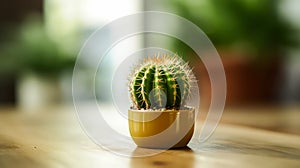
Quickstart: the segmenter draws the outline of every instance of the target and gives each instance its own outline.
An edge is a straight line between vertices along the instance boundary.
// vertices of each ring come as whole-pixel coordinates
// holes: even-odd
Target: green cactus
[[[139,67],[137,67],[131,77],[129,85],[130,94],[133,104],[133,108],[138,109],[180,109],[180,107],[183,107],[190,96],[191,92],[191,88],[194,82],[195,82],[195,78],[192,72],[187,63],[186,63],[180,58],[176,54],[172,57],[168,55],[164,55],[160,56],[159,55],[147,58]]]

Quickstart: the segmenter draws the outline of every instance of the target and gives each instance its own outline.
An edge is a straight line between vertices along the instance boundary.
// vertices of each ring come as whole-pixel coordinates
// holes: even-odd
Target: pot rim
[[[185,109],[154,109],[156,110],[150,109],[145,109],[147,110],[141,109],[142,110],[134,109],[129,109],[129,111],[140,113],[172,113],[176,112],[176,113],[180,112],[178,113],[183,112],[188,112],[193,111],[196,109],[193,107],[189,106],[185,106]]]

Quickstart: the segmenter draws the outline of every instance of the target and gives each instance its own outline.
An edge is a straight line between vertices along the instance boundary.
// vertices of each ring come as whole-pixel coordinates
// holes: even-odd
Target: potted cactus
[[[132,102],[132,106],[128,112],[129,125],[130,133],[134,141],[139,147],[154,148],[174,148],[186,146],[192,137],[194,131],[195,111],[194,107],[190,107],[185,104],[191,96],[191,88],[197,86],[196,83],[195,78],[188,64],[176,55],[173,56],[165,55],[150,57],[146,59],[138,66],[134,70],[130,78],[129,84],[130,96]]]

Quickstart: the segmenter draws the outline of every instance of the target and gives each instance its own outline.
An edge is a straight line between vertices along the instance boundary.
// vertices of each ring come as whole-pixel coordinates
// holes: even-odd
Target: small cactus
[[[145,59],[143,63],[135,69],[130,78],[129,87],[131,99],[133,104],[132,108],[137,109],[179,109],[184,106],[191,94],[191,88],[194,82],[195,82],[195,78],[189,66],[180,58],[176,55],[174,56],[164,55],[160,56],[158,55]]]

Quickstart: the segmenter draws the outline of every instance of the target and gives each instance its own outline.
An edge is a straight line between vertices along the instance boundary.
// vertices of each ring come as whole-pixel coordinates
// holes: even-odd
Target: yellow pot
[[[162,111],[144,110],[129,110],[128,113],[129,127],[131,136],[136,144],[140,147],[153,148],[161,148],[165,149],[183,147],[187,145],[192,137],[193,136],[195,119],[195,112],[194,107],[186,110],[166,110]]]

